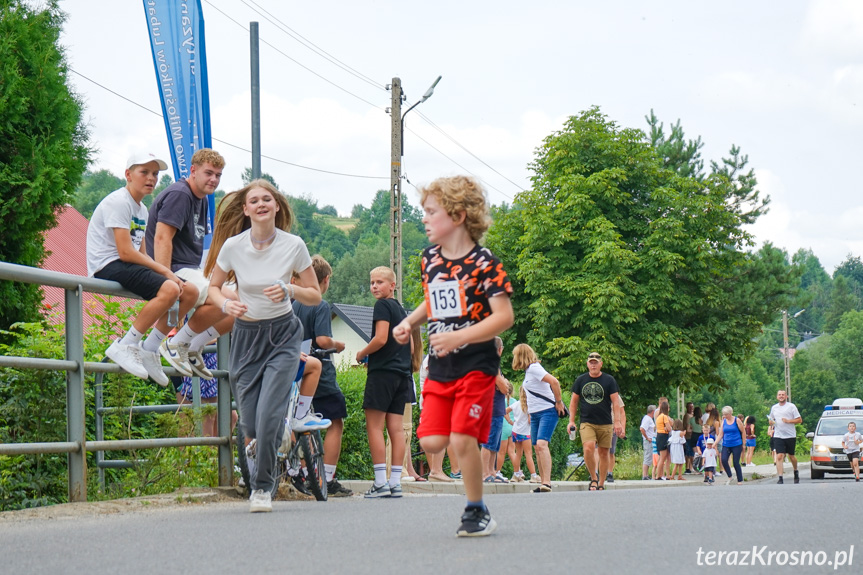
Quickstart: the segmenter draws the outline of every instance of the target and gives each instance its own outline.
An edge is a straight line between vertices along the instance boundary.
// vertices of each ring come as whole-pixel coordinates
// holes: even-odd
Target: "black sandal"
[[[604,491],[604,485],[598,485],[597,487],[597,491]]]
[[[598,480],[592,479],[591,479],[589,483],[588,491],[597,491],[598,489]]]

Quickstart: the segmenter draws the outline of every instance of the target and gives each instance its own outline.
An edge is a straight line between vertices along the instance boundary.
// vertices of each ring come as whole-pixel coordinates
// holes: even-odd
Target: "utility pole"
[[[402,125],[401,104],[403,96],[399,77],[394,77],[391,84],[392,102],[390,110],[391,116],[391,143],[390,228],[391,234],[390,249],[390,267],[395,272],[396,284],[395,299],[402,302],[402,201],[401,178],[402,136]]]
[[[251,143],[252,153],[252,158],[251,179],[254,180],[261,177],[261,144],[260,103],[260,83],[259,60],[259,22],[250,22],[250,62],[251,84],[251,107],[252,139]]]

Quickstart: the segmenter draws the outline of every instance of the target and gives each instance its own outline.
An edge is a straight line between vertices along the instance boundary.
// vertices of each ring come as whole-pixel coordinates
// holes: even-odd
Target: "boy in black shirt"
[[[370,271],[370,289],[376,300],[373,313],[372,339],[355,357],[361,363],[368,355],[368,371],[363,404],[366,417],[367,432],[375,476],[374,484],[365,494],[365,498],[402,497],[402,491],[400,483],[402,465],[392,465],[388,483],[386,476],[386,447],[382,431],[385,425],[392,444],[392,462],[404,461],[405,444],[403,426],[404,405],[411,399],[410,388],[413,382],[410,369],[410,345],[398,343],[392,336],[392,330],[406,318],[407,314],[399,302],[392,297],[395,287],[395,274],[390,268],[382,266]]]

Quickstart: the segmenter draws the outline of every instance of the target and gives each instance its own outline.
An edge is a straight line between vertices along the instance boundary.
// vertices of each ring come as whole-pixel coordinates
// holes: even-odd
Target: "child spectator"
[[[513,289],[500,261],[487,249],[477,244],[490,225],[489,209],[484,192],[478,182],[468,177],[439,178],[419,191],[424,212],[423,223],[432,246],[424,250],[421,271],[426,300],[393,333],[402,344],[408,342],[412,327],[428,320],[430,373],[423,392],[424,415],[416,433],[425,452],[440,452],[451,442],[456,449],[467,498],[467,504],[457,536],[483,536],[492,533],[496,525],[483,501],[482,464],[477,442],[487,437],[490,428],[494,384],[500,368],[500,360],[492,339],[513,324],[513,313],[509,295]]]
[[[669,443],[670,459],[673,466],[671,479],[684,480],[682,474],[685,464],[685,456],[684,445],[686,441],[685,436],[685,430],[683,421],[679,419],[675,419],[673,423],[673,428],[668,441]]]
[[[714,476],[716,463],[717,453],[716,449],[714,447],[715,440],[710,436],[705,443],[705,447],[702,453],[704,464],[704,482],[710,484],[714,483]]]
[[[525,390],[522,386],[519,391],[519,400],[511,405],[507,410],[513,420],[512,433],[512,440],[515,446],[515,458],[513,462],[514,473],[511,481],[518,482],[525,482],[525,475],[521,470],[522,453],[526,460],[526,465],[530,474],[530,483],[541,483],[541,478],[536,472],[533,459],[530,431],[530,417],[527,405],[527,395]]]
[[[651,404],[647,408],[645,416],[643,416],[639,429],[643,439],[643,449],[642,480],[648,480],[651,478],[650,473],[650,467],[654,466],[653,453],[653,449],[656,433],[656,427],[652,415],[657,406]]]
[[[746,448],[746,467],[754,467],[755,465],[752,461],[756,445],[755,424],[756,420],[754,416],[750,416],[746,418],[745,430],[746,440],[745,444]]]
[[[403,425],[405,406],[411,399],[410,387],[413,383],[411,366],[410,333],[405,342],[399,342],[393,336],[393,330],[408,316],[400,303],[393,298],[396,282],[395,274],[390,268],[381,266],[370,271],[370,289],[376,300],[373,312],[372,340],[356,354],[356,360],[361,363],[368,355],[368,371],[363,404],[366,420],[367,433],[374,471],[374,483],[365,494],[365,498],[402,497],[401,481],[402,465],[394,465],[404,460],[405,444]],[[386,445],[383,432],[385,426],[392,444],[392,463],[390,477],[387,482]]]
[[[506,412],[506,397],[510,388],[509,382],[500,372],[495,381],[495,387],[492,411],[492,419],[489,434],[486,441],[481,444],[481,457],[483,465],[484,482],[505,483],[509,481],[501,475],[498,476],[496,469],[498,459],[502,462],[505,455],[505,450],[501,456],[501,444],[503,436],[504,417]],[[494,337],[495,347],[499,356],[503,353],[503,343],[500,337]]]
[[[843,437],[842,442],[842,446],[850,462],[856,481],[860,482],[859,471],[860,446],[863,441],[863,436],[856,431],[856,423],[852,421],[848,425],[848,432]]]
[[[513,420],[507,411],[505,412],[503,426],[501,434],[501,443],[496,468],[496,476],[503,478],[501,470],[507,456],[509,457],[511,464],[515,465],[515,445],[512,439],[512,430]],[[511,383],[507,380],[508,392],[506,396],[506,406],[507,408],[518,401],[512,396],[513,388]]]
[[[167,169],[167,164],[151,154],[134,154],[127,161],[125,173],[126,185],[105,197],[94,210],[88,227],[86,244],[88,276],[115,281],[147,302],[136,317],[132,326],[122,338],[114,341],[105,352],[108,357],[128,372],[142,379],[150,377],[163,387],[168,385],[169,379],[162,369],[157,352],[160,343],[155,341],[157,329],[142,343],[144,333],[163,317],[179,298],[182,306],[190,296],[197,297],[197,291],[183,295],[183,282],[167,267],[160,264],[147,255],[143,244],[148,220],[148,211],[141,201],[152,192],[158,180],[159,171]]]

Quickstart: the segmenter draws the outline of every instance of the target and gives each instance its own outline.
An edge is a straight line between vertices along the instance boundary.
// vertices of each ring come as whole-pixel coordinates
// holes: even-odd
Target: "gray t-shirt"
[[[860,452],[860,444],[856,443],[863,438],[860,433],[856,432],[853,433],[849,432],[843,436],[843,441],[845,445],[844,452],[849,453]]]
[[[177,229],[172,244],[173,248],[172,253],[171,270],[175,272],[184,268],[202,268],[202,262],[204,239],[209,230],[208,209],[208,198],[199,198],[194,195],[185,179],[170,185],[157,196],[150,209],[146,233],[146,252],[154,258],[154,239],[158,222],[169,225]]]
[[[294,313],[302,324],[304,331],[304,339],[312,339],[312,348],[321,347],[313,340],[320,336],[332,337],[331,310],[329,303],[324,300],[316,306],[308,306],[294,300],[292,304]],[[341,391],[336,380],[336,368],[331,358],[327,357],[322,362],[322,371],[315,397],[324,397]]]

